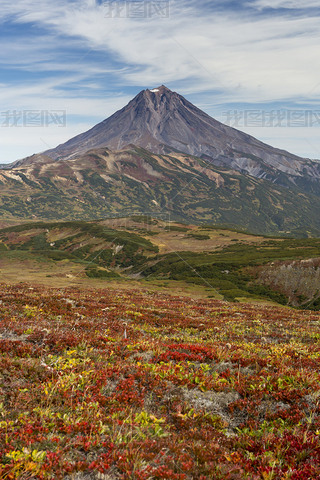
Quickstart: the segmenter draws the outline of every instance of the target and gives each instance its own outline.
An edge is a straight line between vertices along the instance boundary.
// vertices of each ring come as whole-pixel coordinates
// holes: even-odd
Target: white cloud
[[[86,43],[88,49],[104,51],[131,68],[121,74],[121,83],[138,85],[176,82],[188,79],[197,80],[197,89],[204,91],[210,87],[220,90],[231,99],[241,96],[243,100],[252,101],[259,100],[266,101],[306,96],[319,79],[320,69],[318,65],[319,18],[254,17],[244,18],[233,16],[229,11],[210,14],[179,1],[171,3],[171,14],[169,18],[156,18],[138,20],[134,18],[106,18],[106,8],[82,1],[76,3],[59,0],[54,3],[45,0],[31,1],[26,0],[13,4],[6,1],[4,11],[15,13],[18,22],[35,22],[50,29],[51,34],[68,35],[71,43],[77,38]],[[296,4],[298,2],[275,0],[268,5]],[[259,0],[254,5],[263,6],[266,2]]]
[[[172,3],[171,17],[167,19],[158,18],[137,20],[133,18],[106,18],[104,6],[87,7],[86,2],[78,2],[79,8],[72,3],[59,2],[53,4],[42,0],[38,10],[35,2],[23,2],[24,8],[18,17],[20,22],[31,21],[49,27],[57,34],[69,35],[73,42],[76,36],[86,42],[89,49],[104,51],[131,68],[121,74],[121,83],[138,85],[177,82],[183,80],[197,81],[196,88],[200,91],[211,89],[218,89],[230,100],[261,101],[292,99],[308,95],[318,81],[320,70],[318,63],[318,47],[319,43],[318,18],[251,17],[247,18],[235,17],[226,12],[205,15],[196,8],[183,7],[183,2]],[[255,5],[264,5],[262,0]],[[13,6],[12,10],[17,10],[17,6]],[[313,92],[317,97],[319,92]]]
[[[281,8],[288,9],[298,9],[315,8],[319,8],[319,0],[304,0],[303,3],[299,0],[257,0],[252,2],[248,2],[248,5],[253,6],[260,9],[263,8],[273,8],[277,9]]]

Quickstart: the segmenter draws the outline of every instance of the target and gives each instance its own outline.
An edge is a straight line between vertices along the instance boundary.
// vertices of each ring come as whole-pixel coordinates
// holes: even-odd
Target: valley
[[[298,307],[319,308],[319,258],[320,240],[316,238],[303,239],[258,236],[241,231],[234,231],[219,227],[190,225],[165,221],[148,216],[133,216],[89,222],[42,222],[18,225],[0,230],[0,281],[36,281],[49,285],[95,285],[101,288],[116,282],[159,290],[170,291],[177,288],[190,292],[194,288],[200,290],[204,296],[234,301],[271,302]]]

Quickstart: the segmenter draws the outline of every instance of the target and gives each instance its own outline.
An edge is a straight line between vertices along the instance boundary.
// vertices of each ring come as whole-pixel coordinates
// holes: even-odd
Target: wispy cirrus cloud
[[[256,95],[263,100],[290,98],[307,93],[319,76],[318,68],[307,69],[311,62],[317,60],[319,17],[255,17],[246,12],[241,19],[230,8],[208,16],[201,8],[201,3],[194,7],[184,2],[171,2],[170,18],[139,19],[135,18],[106,18],[106,9],[103,4],[97,5],[90,2],[67,2],[61,1],[56,3],[40,2],[37,9],[36,2],[23,2],[11,8],[15,13],[15,20],[20,23],[34,22],[43,28],[48,28],[50,32],[49,44],[53,45],[57,42],[56,50],[65,37],[74,53],[81,43],[81,49],[90,49],[86,59],[89,65],[95,52],[105,53],[104,61],[111,66],[115,62],[128,66],[118,77],[122,85],[131,84],[141,85],[156,82],[164,78],[168,82],[177,82],[188,79],[195,84],[195,90],[204,91],[209,87],[223,90],[223,96],[229,92],[231,101],[234,88],[250,99]],[[77,60],[65,58],[77,71]],[[48,52],[39,52],[42,57]],[[262,1],[253,4],[262,5]],[[282,76],[287,71],[286,79]],[[43,49],[48,50],[48,44]]]
[[[315,0],[306,0],[302,2],[298,0],[252,0],[245,3],[256,8],[260,8],[287,9],[297,9],[302,11],[307,9],[314,8],[320,9],[319,1]]]

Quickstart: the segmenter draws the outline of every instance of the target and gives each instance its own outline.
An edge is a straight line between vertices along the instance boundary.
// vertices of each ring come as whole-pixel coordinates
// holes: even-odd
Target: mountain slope
[[[197,156],[205,159],[217,166],[226,166],[258,178],[264,178],[284,186],[289,186],[293,183],[308,192],[312,192],[320,195],[319,181],[320,177],[320,163],[299,157],[280,149],[274,148],[240,131],[220,123],[195,106],[179,94],[163,86],[154,89],[142,91],[126,106],[88,131],[75,137],[53,149],[44,152],[54,160],[73,158],[94,148],[106,147],[117,150],[131,144],[145,148],[156,154],[170,153],[174,150]]]
[[[320,206],[320,198],[313,195],[307,195],[295,188],[289,189],[277,186],[268,181],[247,176],[235,171],[212,166],[205,161],[185,154],[165,155],[155,155],[141,148],[133,146],[119,151],[113,151],[106,149],[96,149],[74,159],[55,161],[44,155],[37,157],[37,162],[30,161],[18,167],[0,171],[0,213],[1,217],[46,220],[60,220],[91,219],[117,215],[130,215],[138,213],[158,213],[172,219],[194,223],[206,223],[225,224],[242,227],[257,233],[293,232],[298,229],[309,231],[312,225],[313,233],[320,232],[320,218],[318,214]]]

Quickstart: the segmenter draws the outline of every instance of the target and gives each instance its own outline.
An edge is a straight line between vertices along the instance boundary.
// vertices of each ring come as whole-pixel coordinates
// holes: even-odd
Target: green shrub
[[[211,237],[209,235],[197,233],[192,233],[188,234],[188,237],[195,238],[193,239],[200,240],[210,240]]]
[[[85,271],[86,275],[90,278],[94,278],[113,279],[120,278],[120,275],[115,272],[109,271],[99,268],[95,266],[90,266],[85,269]]]

